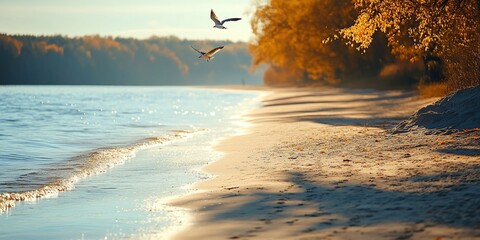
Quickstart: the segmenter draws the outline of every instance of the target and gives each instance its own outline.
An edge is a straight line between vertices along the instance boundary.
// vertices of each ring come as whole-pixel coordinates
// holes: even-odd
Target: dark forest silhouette
[[[251,56],[248,52],[246,43],[235,43],[227,41],[198,41],[184,40],[174,37],[154,37],[144,40],[129,38],[102,37],[97,35],[71,38],[62,36],[46,36],[12,35],[0,34],[0,84],[50,84],[73,85],[196,85],[241,84],[243,79],[247,79],[247,84],[258,84],[262,82],[260,73],[250,74],[249,69],[251,62]],[[189,47],[193,44],[202,49],[208,49],[215,46],[226,45],[225,49],[211,62],[207,63],[198,59],[196,53]]]

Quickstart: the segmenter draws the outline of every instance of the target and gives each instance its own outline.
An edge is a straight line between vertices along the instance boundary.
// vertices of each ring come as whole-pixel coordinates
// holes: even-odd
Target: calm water
[[[259,93],[179,87],[124,87],[4,86],[0,89],[0,208],[0,239],[20,238],[25,239],[88,239],[133,237],[138,238],[155,238],[167,236],[169,231],[175,227],[184,225],[186,216],[182,210],[169,208],[163,203],[166,198],[187,192],[183,186],[207,177],[198,168],[220,157],[219,153],[212,150],[212,144],[220,138],[236,134],[244,123],[240,115],[257,106]]]

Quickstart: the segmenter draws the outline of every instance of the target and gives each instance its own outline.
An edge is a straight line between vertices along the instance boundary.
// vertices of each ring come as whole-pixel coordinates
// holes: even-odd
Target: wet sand
[[[333,89],[320,89],[268,89],[269,93],[263,98],[263,107],[252,112],[248,117],[253,126],[248,129],[246,134],[224,140],[216,148],[226,154],[221,160],[206,166],[204,170],[217,176],[194,185],[195,193],[175,199],[172,204],[189,210],[193,220],[185,230],[177,234],[173,239],[480,239],[480,131],[470,131],[446,135],[432,135],[420,130],[392,135],[391,129],[402,120],[407,118],[419,108],[437,99],[422,99],[412,92]]]

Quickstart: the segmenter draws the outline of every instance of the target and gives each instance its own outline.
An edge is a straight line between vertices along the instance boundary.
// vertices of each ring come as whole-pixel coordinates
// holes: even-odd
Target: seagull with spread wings
[[[214,12],[212,8],[211,10],[210,17],[214,22],[215,24],[216,25],[212,27],[222,29],[228,29],[224,26],[223,25],[224,23],[230,21],[237,21],[242,19],[240,18],[231,18],[225,19],[221,21],[218,18]]]
[[[199,57],[207,60],[207,62],[215,57],[212,56],[224,48],[224,46],[217,47],[213,49],[208,52],[204,53],[206,52],[199,51],[199,50],[195,48],[191,45],[192,48],[196,51],[201,54]]]

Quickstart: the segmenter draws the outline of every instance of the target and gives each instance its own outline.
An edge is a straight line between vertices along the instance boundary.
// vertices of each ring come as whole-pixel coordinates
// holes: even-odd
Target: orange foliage
[[[258,75],[248,75],[248,69],[251,59],[247,52],[248,45],[244,43],[233,43],[229,41],[192,41],[175,38],[152,38],[144,40],[129,38],[119,38],[92,36],[70,38],[58,35],[52,36],[12,35],[0,34],[0,61],[7,71],[0,71],[0,78],[3,84],[86,84],[127,85],[173,85],[238,84],[239,80],[243,78],[250,78],[248,82],[258,84]],[[220,68],[205,67],[204,63],[199,60],[189,45],[197,46],[201,49],[208,49],[220,45],[233,46],[226,50],[220,59],[214,61]]]
[[[296,83],[305,79],[317,81],[333,82],[337,81],[337,72],[344,70],[344,63],[339,55],[348,51],[343,44],[339,44],[335,39],[337,28],[346,27],[352,19],[353,6],[350,1],[342,0],[312,0],[294,1],[272,0],[263,5],[257,1],[258,6],[252,21],[252,27],[255,38],[249,49],[253,56],[253,67],[264,63],[274,65],[265,75],[265,82],[274,83],[276,80],[266,78],[274,76],[283,78],[276,81],[283,83],[287,78],[299,77],[291,83]]]
[[[172,60],[175,63],[182,74],[187,74],[189,71],[189,66],[181,60],[175,52],[167,48],[165,48],[155,44],[145,44],[145,48],[150,52],[149,61],[153,61],[152,62],[156,60],[155,56],[152,54],[157,54],[165,56]]]
[[[42,53],[46,53],[51,52],[56,53],[60,55],[63,55],[64,51],[64,48],[59,46],[55,44],[48,44],[48,43],[44,41],[41,41],[37,43],[33,43],[34,46],[33,47],[37,49]]]
[[[446,78],[448,91],[436,86],[439,92],[435,93],[442,95],[454,90],[474,86],[480,84],[480,5],[478,0],[390,0],[354,0],[355,6],[360,12],[354,24],[340,31],[341,35],[359,50],[364,51],[370,46],[375,32],[385,32],[393,54],[412,61],[423,59],[426,73],[431,75],[426,76],[426,80],[440,81]]]
[[[270,65],[265,71],[264,76],[264,80],[265,84],[272,86],[277,86],[279,87],[286,86],[294,84],[295,85],[301,85],[301,80],[300,82],[301,77],[299,72],[297,71],[274,66],[275,65]]]
[[[11,49],[13,53],[16,56],[20,56],[23,45],[23,44],[21,41],[9,36],[4,35],[0,35],[0,41],[1,45],[3,45],[7,48]]]
[[[119,42],[110,37],[101,37],[98,35],[95,35],[91,36],[86,36],[82,38],[84,44],[90,48],[97,50],[106,49],[114,49],[118,51],[122,51],[124,52],[128,51],[128,47],[125,46]]]
[[[168,57],[175,62],[177,66],[182,74],[187,74],[189,71],[189,66],[185,63],[178,57],[176,53],[169,49],[163,49],[163,54]]]
[[[467,44],[463,44],[458,46],[448,48],[445,52],[446,71],[448,92],[451,92],[456,90],[480,85],[480,30],[474,34],[474,39]]]
[[[388,0],[354,0],[356,9],[357,8],[361,11],[355,22],[355,24],[347,28],[341,30],[341,34],[352,42],[358,44],[358,49],[364,49],[368,48],[373,38],[373,34],[377,31],[383,32],[387,35],[390,45],[397,54],[413,58],[430,53],[436,54],[441,52],[446,48],[461,43],[467,43],[471,38],[473,33],[478,31],[479,18],[477,1],[473,0],[446,0],[442,1],[432,0],[412,0],[408,1]]]

